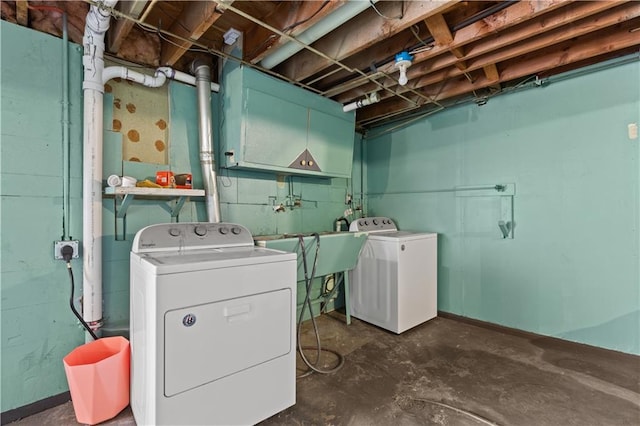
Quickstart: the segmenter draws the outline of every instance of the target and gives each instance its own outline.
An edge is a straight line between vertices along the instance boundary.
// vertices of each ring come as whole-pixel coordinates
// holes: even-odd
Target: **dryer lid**
[[[288,261],[295,261],[296,254],[265,248],[252,246],[250,247],[234,247],[192,250],[176,250],[148,253],[131,253],[131,262],[140,262],[143,267],[156,275],[171,274],[185,272],[207,270]]]

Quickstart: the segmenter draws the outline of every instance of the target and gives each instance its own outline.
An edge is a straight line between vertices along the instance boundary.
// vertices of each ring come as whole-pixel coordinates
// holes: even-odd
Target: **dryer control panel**
[[[390,218],[384,217],[368,217],[355,220],[350,224],[349,231],[352,232],[385,232],[396,231],[398,230],[394,222]]]
[[[144,253],[160,251],[177,250],[208,249],[216,248],[254,246],[254,242],[250,231],[245,227],[239,224],[222,222],[218,223],[200,222],[190,223],[172,223],[151,225],[140,230],[135,236],[132,247],[132,253]]]

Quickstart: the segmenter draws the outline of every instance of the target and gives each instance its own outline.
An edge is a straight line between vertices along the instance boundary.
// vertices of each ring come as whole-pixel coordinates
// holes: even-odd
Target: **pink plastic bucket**
[[[129,404],[130,374],[130,350],[129,341],[123,337],[118,336],[101,339],[79,346],[67,355],[63,360],[77,422],[91,425],[99,423],[114,417]]]

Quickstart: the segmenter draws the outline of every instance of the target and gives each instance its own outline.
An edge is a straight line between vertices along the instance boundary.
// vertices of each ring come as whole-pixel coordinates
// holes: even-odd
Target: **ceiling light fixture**
[[[399,76],[398,83],[403,86],[407,84],[408,81],[406,73],[407,68],[411,66],[413,58],[407,51],[403,51],[395,55],[395,67],[399,69]]]

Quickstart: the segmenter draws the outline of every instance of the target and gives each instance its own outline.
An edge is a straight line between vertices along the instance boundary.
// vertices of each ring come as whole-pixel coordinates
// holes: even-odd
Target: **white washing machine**
[[[362,249],[356,266],[350,273],[350,300],[351,314],[357,318],[399,334],[437,316],[437,233],[417,233],[398,230],[394,222],[387,217],[369,217],[352,221],[350,228],[350,232],[365,232],[369,235]]]
[[[130,259],[131,273],[130,325],[131,361],[131,406],[137,425],[245,425],[257,423],[295,404],[295,346],[296,254],[256,247],[249,231],[244,226],[228,223],[172,223],[148,226],[135,235]]]

